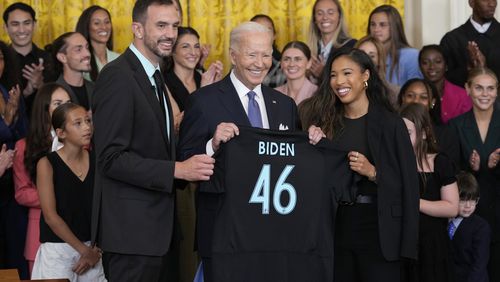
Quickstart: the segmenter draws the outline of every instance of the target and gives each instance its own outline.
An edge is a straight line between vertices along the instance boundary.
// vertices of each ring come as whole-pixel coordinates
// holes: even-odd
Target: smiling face
[[[372,15],[369,24],[370,35],[375,38],[379,41],[385,44],[386,43],[390,40],[391,36],[391,29],[388,15],[384,12],[380,12]]]
[[[430,49],[421,54],[421,58],[419,64],[425,79],[429,80],[431,82],[435,83],[444,80],[444,76],[446,69],[446,64],[444,59],[441,53],[432,49]]]
[[[362,71],[361,67],[357,63],[347,56],[340,56],[333,61],[331,69],[330,85],[333,91],[343,104],[348,104],[359,101],[361,99],[366,98],[366,90],[364,84],[369,78],[369,71],[367,70]]]
[[[281,63],[281,67],[284,73],[288,80],[294,80],[299,79],[305,77],[307,69],[311,66],[311,62],[300,49],[294,48],[289,48],[283,52],[282,57]]]
[[[112,27],[110,18],[108,14],[105,10],[99,9],[92,14],[89,25],[89,30],[90,40],[98,43],[105,44],[109,41],[111,34]]]
[[[241,35],[238,43],[230,48],[230,52],[231,62],[234,67],[234,72],[236,76],[248,89],[253,90],[257,85],[261,84],[268,72],[272,64],[272,36],[270,32],[255,32],[249,31]]]
[[[329,0],[321,0],[316,3],[314,10],[314,21],[320,32],[322,36],[329,35],[333,34],[336,30],[339,24],[340,18],[339,7],[333,1]]]
[[[483,111],[487,111],[492,110],[497,96],[498,83],[495,78],[487,74],[480,74],[473,78],[470,83],[466,83],[466,89],[473,102],[473,106],[475,110]]]
[[[171,55],[174,43],[177,37],[177,31],[180,23],[179,18],[179,13],[175,6],[176,5],[164,5],[152,4],[147,9],[146,16],[143,23],[139,22],[134,22],[133,25],[134,37],[135,35],[134,44],[144,56],[150,60],[154,64],[158,64],[161,58]]]
[[[177,40],[175,49],[172,55],[175,64],[191,70],[195,69],[198,63],[201,56],[201,53],[199,39],[195,35],[191,34],[185,34],[180,37]]]
[[[26,47],[32,45],[32,39],[33,33],[35,26],[35,22],[30,13],[17,9],[9,13],[7,22],[4,27],[10,38],[14,47]]]
[[[79,33],[75,33],[66,39],[66,47],[64,51],[57,54],[57,59],[63,63],[65,71],[84,72],[88,72],[91,68],[90,61],[90,56],[89,45],[86,39]]]

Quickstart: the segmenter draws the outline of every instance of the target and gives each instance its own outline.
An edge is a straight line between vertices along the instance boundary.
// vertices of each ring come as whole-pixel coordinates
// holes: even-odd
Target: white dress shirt
[[[254,89],[250,89],[245,86],[235,75],[233,70],[230,74],[230,79],[232,83],[235,88],[239,98],[246,113],[248,116],[248,92],[252,91],[256,93],[255,98],[256,102],[258,103],[262,119],[262,124],[264,129],[270,129],[269,124],[267,112],[262,90],[261,84],[257,85]],[[211,156],[214,152],[212,146],[212,138],[206,143],[206,153]]]

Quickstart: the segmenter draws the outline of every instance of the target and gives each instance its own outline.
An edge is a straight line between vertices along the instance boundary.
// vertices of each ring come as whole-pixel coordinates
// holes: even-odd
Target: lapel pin
[[[271,102],[274,104],[276,104],[276,101],[274,100]]]

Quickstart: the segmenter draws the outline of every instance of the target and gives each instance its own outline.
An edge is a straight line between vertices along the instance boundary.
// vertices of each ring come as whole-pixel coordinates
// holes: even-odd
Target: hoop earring
[[[365,89],[368,88],[368,82],[366,81],[364,81],[364,87]]]

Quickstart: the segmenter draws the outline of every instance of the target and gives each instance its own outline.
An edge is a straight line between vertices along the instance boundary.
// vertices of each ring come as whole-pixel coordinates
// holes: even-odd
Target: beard
[[[159,39],[156,41],[152,39],[145,35],[144,39],[144,43],[147,49],[160,58],[164,58],[170,56],[172,52],[173,46],[175,40],[171,38]],[[159,48],[159,43],[170,42],[172,47],[170,50],[168,50],[164,51]]]

